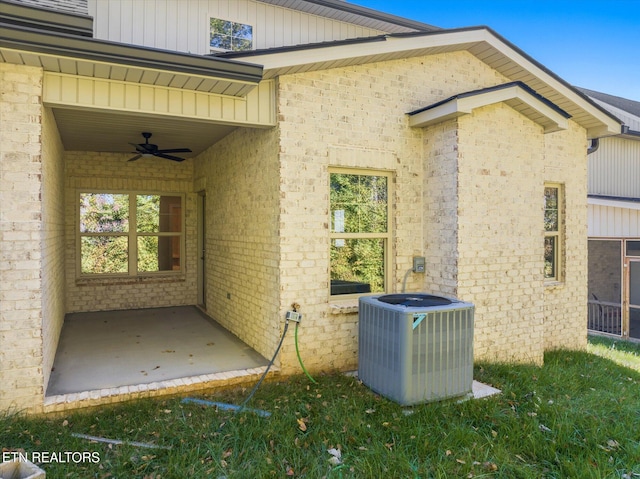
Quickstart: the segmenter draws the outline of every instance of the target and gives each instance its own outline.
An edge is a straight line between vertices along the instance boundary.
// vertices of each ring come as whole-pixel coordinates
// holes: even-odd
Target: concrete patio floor
[[[68,314],[65,319],[46,393],[47,397],[159,382],[223,372],[261,368],[269,364],[267,360],[194,306],[134,310],[81,313]]]

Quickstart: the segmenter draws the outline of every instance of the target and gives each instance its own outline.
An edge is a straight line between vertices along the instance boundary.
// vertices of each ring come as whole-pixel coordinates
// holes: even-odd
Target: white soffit
[[[594,205],[603,206],[617,208],[621,208],[633,210],[640,210],[640,201],[633,201],[629,200],[608,198],[588,197],[588,205]]]
[[[390,33],[439,30],[440,28],[409,19],[389,14],[341,0],[258,0],[262,2],[332,19]]]
[[[358,39],[351,41],[336,41],[290,48],[268,49],[245,56],[240,54],[236,57],[250,58],[252,62],[264,65],[264,78],[274,77],[278,75],[326,69],[338,66],[349,66],[387,60],[398,59],[470,49],[478,40],[477,31],[460,31],[453,32],[426,33],[422,35],[396,36],[382,36]]]
[[[569,114],[571,118],[586,129],[588,138],[620,134],[620,122],[602,108],[577,91],[567,83],[486,27],[467,28],[415,34],[377,37],[348,42],[339,42],[269,50],[231,56],[235,59],[242,59],[263,65],[265,78],[273,78],[279,75],[290,74],[420,56],[424,56],[466,50],[512,81],[521,81]]]
[[[410,114],[409,125],[413,127],[423,127],[438,123],[470,113],[475,109],[497,103],[504,103],[510,106],[533,121],[543,126],[546,133],[567,129],[568,127],[567,115],[537,96],[522,84],[513,83],[456,96],[432,106]]]
[[[108,80],[124,81],[155,86],[168,87],[239,97],[244,97],[257,86],[257,82],[234,80],[202,74],[158,69],[148,67],[106,62],[80,58],[64,57],[57,55],[36,52],[22,51],[0,47],[0,62],[39,67],[49,72],[83,76],[93,78]]]

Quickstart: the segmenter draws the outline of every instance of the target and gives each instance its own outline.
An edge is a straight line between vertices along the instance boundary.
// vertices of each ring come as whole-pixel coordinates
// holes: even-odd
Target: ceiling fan
[[[192,150],[188,148],[166,149],[159,150],[157,145],[149,143],[149,138],[153,135],[148,132],[142,132],[142,135],[145,139],[145,143],[138,144],[128,143],[135,147],[137,155],[129,159],[128,161],[135,161],[143,157],[158,157],[179,162],[186,160],[183,158],[167,154],[168,153],[185,153],[192,152]]]

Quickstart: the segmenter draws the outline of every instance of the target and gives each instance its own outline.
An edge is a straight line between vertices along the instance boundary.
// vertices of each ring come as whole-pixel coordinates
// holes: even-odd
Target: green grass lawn
[[[525,365],[476,363],[475,378],[502,390],[502,394],[485,399],[461,402],[449,401],[405,408],[376,395],[352,377],[340,375],[317,376],[313,385],[305,375],[262,385],[248,405],[271,412],[269,419],[247,412],[236,414],[194,404],[182,404],[179,399],[145,400],[52,418],[28,418],[18,415],[0,418],[0,444],[4,452],[94,452],[98,462],[43,463],[48,478],[266,478],[270,477],[345,478],[640,478],[640,345],[592,338],[587,352],[547,352],[544,367]],[[158,449],[92,442],[74,437],[73,433],[154,444],[168,449]],[[244,389],[200,397],[221,402],[240,404],[249,392]]]

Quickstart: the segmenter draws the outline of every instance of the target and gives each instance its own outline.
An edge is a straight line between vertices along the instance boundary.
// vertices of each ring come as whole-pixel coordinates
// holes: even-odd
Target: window
[[[108,193],[80,193],[79,204],[79,217],[80,255],[79,268],[82,275],[106,274],[113,275],[137,275],[164,272],[178,272],[182,270],[183,230],[182,197],[152,194]]]
[[[562,201],[562,190],[560,185],[554,184],[547,184],[545,187],[545,198],[544,221],[545,232],[544,245],[544,279],[550,281],[560,281],[562,241],[563,214],[561,209]]]
[[[214,18],[210,18],[210,47],[216,50],[239,51],[246,51],[252,49],[253,27],[250,25]]]
[[[389,175],[385,173],[364,173],[348,171],[330,173],[330,201],[331,227],[330,231],[331,243],[330,251],[331,295],[339,295],[385,291],[387,280],[387,265],[389,237],[389,206],[388,201]]]
[[[640,256],[640,241],[627,240],[625,241],[626,245],[626,255],[629,256]]]

